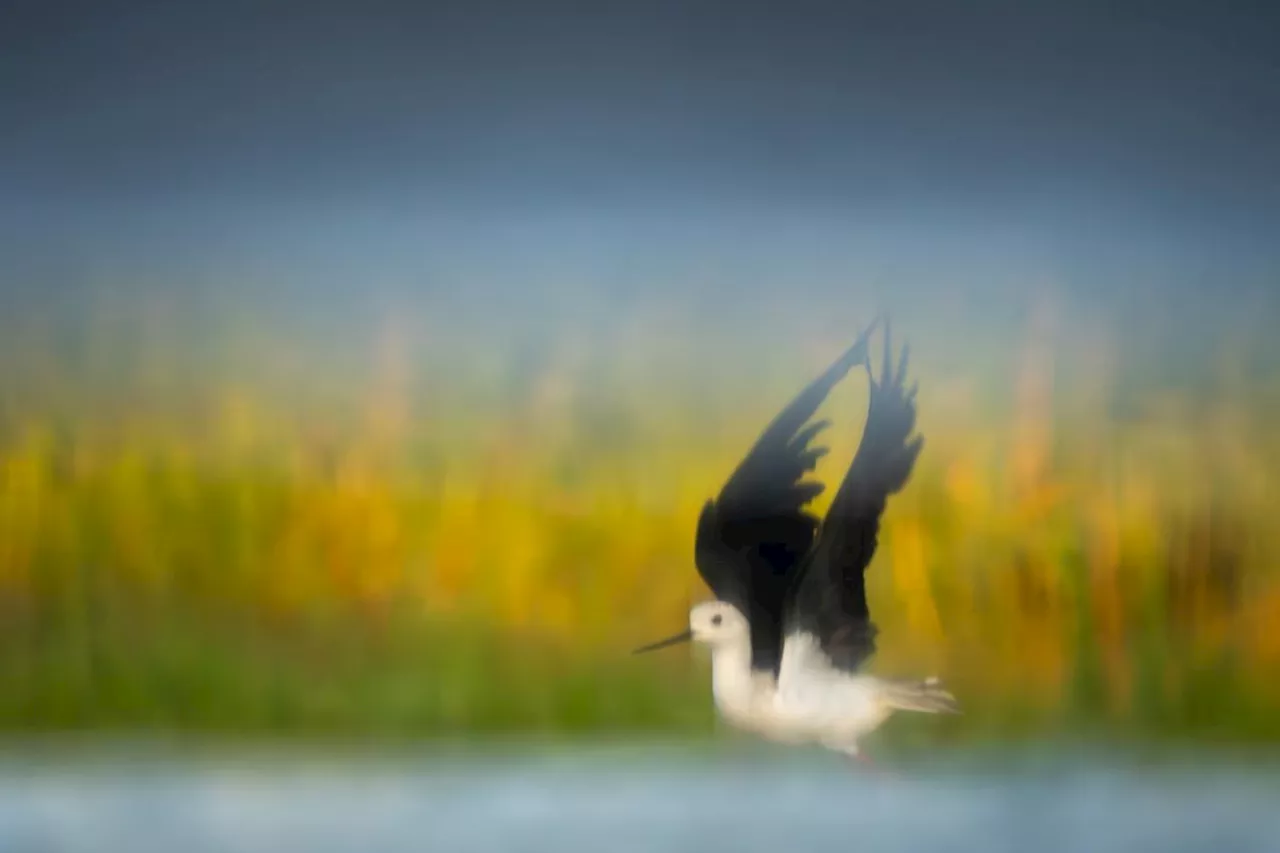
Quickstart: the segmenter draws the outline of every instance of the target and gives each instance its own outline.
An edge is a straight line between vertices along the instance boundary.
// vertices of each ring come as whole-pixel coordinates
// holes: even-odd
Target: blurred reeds
[[[431,348],[412,316],[388,311],[360,370],[324,349],[206,329],[200,335],[142,314],[61,337],[38,325],[6,336],[0,431],[0,726],[18,730],[117,727],[450,734],[595,729],[709,730],[711,717],[703,658],[683,651],[632,659],[628,648],[681,627],[689,604],[704,594],[690,561],[694,519],[766,421],[847,340],[837,334],[728,353],[661,319],[628,334],[560,337],[546,348]],[[1276,374],[1221,373],[1196,388],[1120,389],[1119,357],[1101,334],[1071,348],[1069,370],[1051,302],[1034,311],[1012,344],[982,362],[916,348],[924,453],[907,491],[891,501],[868,585],[881,636],[878,671],[944,674],[968,711],[951,730],[993,734],[1084,728],[1246,738],[1280,736],[1280,575],[1272,561],[1280,534],[1272,519],[1280,446],[1270,420],[1280,407]],[[865,381],[856,373],[828,405],[838,424],[819,475],[830,484],[855,449],[865,404]],[[916,345],[922,336],[901,323],[896,330]]]

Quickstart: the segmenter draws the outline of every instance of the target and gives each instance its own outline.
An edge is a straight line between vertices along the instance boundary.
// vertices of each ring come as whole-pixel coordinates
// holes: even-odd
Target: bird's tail
[[[943,687],[941,681],[935,677],[922,680],[896,681],[887,681],[882,684],[881,689],[882,700],[890,707],[895,709],[928,713],[960,713],[959,705],[953,695]]]

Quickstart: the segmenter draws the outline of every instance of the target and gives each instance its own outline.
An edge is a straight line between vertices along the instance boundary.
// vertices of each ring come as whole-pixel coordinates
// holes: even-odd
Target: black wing
[[[823,650],[836,668],[852,672],[874,653],[877,628],[871,620],[866,595],[864,573],[876,550],[880,520],[889,496],[901,490],[909,478],[923,443],[923,437],[914,436],[916,387],[906,390],[903,383],[909,350],[904,345],[896,370],[892,365],[889,324],[886,319],[884,331],[884,361],[879,382],[871,377],[869,409],[860,445],[829,510],[812,553],[797,570],[787,610],[787,631],[803,630],[816,635]]]
[[[833,387],[858,363],[867,363],[867,340],[875,325],[874,321],[847,351],[776,416],[722,488],[717,498],[706,503],[698,521],[694,558],[700,575],[717,598],[736,605],[747,617],[752,630],[752,668],[776,672],[780,662],[782,608],[793,570],[812,547],[819,521],[803,507],[824,490],[821,484],[801,479],[827,451],[809,443],[826,425],[825,420],[805,426]]]

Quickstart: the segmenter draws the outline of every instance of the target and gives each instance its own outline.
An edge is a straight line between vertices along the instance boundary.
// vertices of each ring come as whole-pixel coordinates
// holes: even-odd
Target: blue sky
[[[231,0],[222,3],[16,1],[0,36],[0,286],[13,294],[91,279],[150,278],[178,290],[237,280],[303,297],[309,311],[347,305],[381,285],[523,310],[586,293],[583,305],[646,293],[767,307],[788,292],[816,305],[844,287],[917,313],[935,297],[964,290],[980,305],[1041,280],[1114,313],[1139,310],[1154,291],[1196,313],[1269,286],[1280,267],[1280,14],[1264,3],[833,3],[440,3]]]

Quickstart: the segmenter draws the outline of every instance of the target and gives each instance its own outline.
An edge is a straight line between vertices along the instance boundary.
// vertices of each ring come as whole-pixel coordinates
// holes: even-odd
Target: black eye
[[[715,626],[719,626],[722,621],[722,616],[717,614],[713,616],[711,620],[711,624]]]

